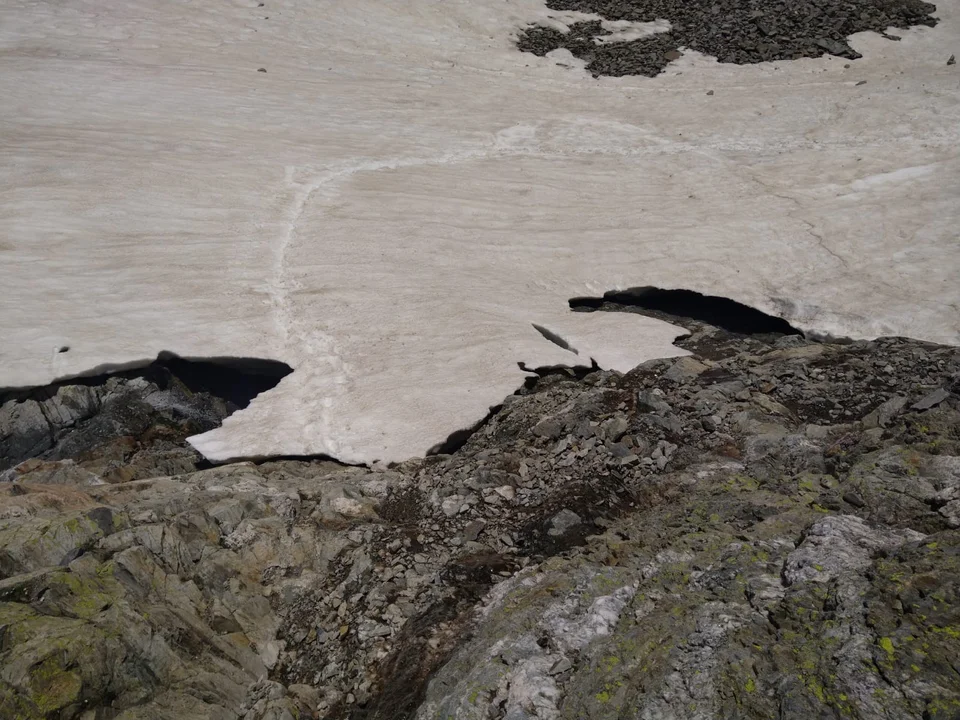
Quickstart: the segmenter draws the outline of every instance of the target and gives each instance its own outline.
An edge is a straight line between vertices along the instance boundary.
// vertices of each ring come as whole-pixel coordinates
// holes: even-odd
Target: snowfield
[[[960,50],[960,7],[941,2],[938,27],[896,31],[899,43],[865,32],[851,40],[864,59],[823,58],[736,67],[688,52],[658,77],[591,78],[568,53],[541,58],[515,50],[515,32],[530,22],[561,21],[538,0],[269,0],[157,0],[4,0],[0,10],[0,386],[34,385],[112,365],[141,362],[166,349],[186,357],[239,356],[281,359],[296,370],[214,431],[191,441],[210,459],[325,453],[349,462],[394,461],[423,453],[455,430],[471,425],[522,382],[525,366],[590,364],[626,370],[649,358],[683,354],[670,343],[682,329],[637,315],[572,313],[567,299],[649,284],[731,297],[816,332],[861,338],[893,334],[953,344],[960,342],[960,68],[946,61]],[[576,353],[544,339],[536,324],[564,339]]]

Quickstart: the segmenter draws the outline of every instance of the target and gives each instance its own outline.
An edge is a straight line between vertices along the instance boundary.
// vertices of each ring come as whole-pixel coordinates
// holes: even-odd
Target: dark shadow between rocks
[[[503,404],[491,407],[487,414],[479,421],[470,427],[457,430],[449,434],[447,438],[441,442],[434,445],[426,452],[426,456],[443,455],[449,455],[454,453],[464,446],[468,441],[470,437],[483,427],[490,419],[500,411]]]
[[[572,365],[540,366],[536,368],[530,368],[523,363],[517,363],[521,370],[529,374],[525,380],[523,386],[513,394],[518,395],[534,390],[544,379],[559,376],[565,379],[581,380],[600,369],[595,360],[591,359],[591,365]]]
[[[182,358],[171,353],[161,353],[156,362],[164,366],[193,392],[207,392],[233,403],[239,408],[246,408],[255,396],[273,388],[285,377],[293,372],[293,368],[283,362],[254,358],[226,357],[198,359]]]
[[[569,300],[571,309],[583,311],[599,310],[606,302],[703,322],[737,334],[749,335],[768,334],[802,335],[803,333],[782,318],[766,314],[761,311],[725,297],[705,295],[694,291],[679,289],[663,289],[650,286],[609,292],[601,298],[580,297]]]
[[[251,463],[255,465],[263,465],[269,463],[277,463],[292,462],[310,464],[330,463],[340,468],[366,468],[377,464],[379,460],[374,460],[370,463],[349,463],[327,454],[320,453],[304,455],[246,455],[228,458],[222,460],[212,461],[205,459],[197,464],[197,469],[205,469],[242,462]]]
[[[0,405],[13,400],[22,401],[28,399],[40,400],[53,397],[59,388],[70,385],[93,387],[103,385],[113,377],[128,379],[141,377],[163,388],[167,387],[171,375],[177,378],[192,392],[206,392],[234,404],[238,409],[246,408],[254,397],[274,387],[285,377],[293,372],[293,368],[283,362],[257,358],[230,357],[184,358],[167,351],[163,351],[154,359],[118,365],[101,365],[86,373],[59,379],[47,385],[0,388]]]
[[[253,358],[230,357],[189,359],[164,351],[155,360],[129,364],[103,372],[91,372],[42,386],[0,389],[0,472],[28,460],[76,460],[111,482],[124,482],[149,472],[161,474],[189,471],[211,465],[186,444],[188,437],[218,428],[226,417],[249,404],[254,397],[274,387],[294,370],[282,362]]]

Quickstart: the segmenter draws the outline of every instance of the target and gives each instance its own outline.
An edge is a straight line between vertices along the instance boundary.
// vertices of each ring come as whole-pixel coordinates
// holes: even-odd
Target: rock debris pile
[[[566,32],[547,25],[534,25],[523,30],[518,39],[518,49],[541,56],[563,47],[585,62],[587,70],[595,76],[657,75],[686,48],[717,58],[720,62],[742,64],[815,57],[829,54],[851,59],[861,56],[846,43],[849,36],[862,31],[875,31],[895,40],[900,38],[886,33],[890,27],[905,28],[918,25],[935,26],[935,5],[917,0],[804,0],[785,2],[726,0],[547,0],[547,6],[554,11],[575,11],[597,15],[603,19],[573,22]],[[648,23],[658,20],[669,20],[671,30],[627,41],[603,40],[614,33],[612,22]]]

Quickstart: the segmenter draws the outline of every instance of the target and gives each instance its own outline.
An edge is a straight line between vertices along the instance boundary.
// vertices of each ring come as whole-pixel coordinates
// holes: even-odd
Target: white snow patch
[[[597,44],[606,44],[620,42],[628,42],[660,33],[669,32],[672,26],[669,21],[662,19],[650,22],[634,22],[626,20],[612,21],[603,21],[601,24],[604,29],[611,31],[611,34],[594,38]]]
[[[945,64],[960,38],[957,7],[942,5],[938,27],[899,31],[900,43],[865,32],[852,40],[865,58],[849,64],[832,57],[734,67],[687,52],[663,77],[600,78],[515,50],[516,31],[553,14],[538,0],[334,0],[325,3],[279,0],[259,10],[254,3],[71,0],[6,0],[0,11],[0,275],[5,301],[0,317],[0,386],[42,384],[105,364],[140,361],[166,349],[184,356],[254,356],[285,361],[296,371],[215,430],[192,440],[210,458],[328,453],[347,461],[399,460],[424,452],[457,428],[469,427],[523,379],[517,365],[570,364],[572,354],[531,330],[540,324],[602,366],[625,370],[649,358],[681,354],[671,343],[681,329],[636,315],[570,313],[568,298],[643,285],[687,288],[786,314],[795,325],[845,337],[899,334],[948,343],[960,342],[960,251],[955,241],[960,212],[960,120],[956,67]]]

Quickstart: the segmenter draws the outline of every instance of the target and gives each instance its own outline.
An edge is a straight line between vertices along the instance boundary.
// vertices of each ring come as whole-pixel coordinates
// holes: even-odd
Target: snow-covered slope
[[[955,344],[960,338],[960,158],[960,70],[945,61],[960,50],[960,11],[943,2],[938,27],[899,31],[900,43],[863,33],[852,41],[863,60],[821,59],[733,67],[687,53],[658,78],[590,78],[574,61],[519,53],[512,44],[517,29],[551,14],[538,0],[265,0],[115,0],[5,0],[0,18],[0,386],[39,384],[106,364],[137,362],[166,349],[184,356],[254,356],[284,360],[297,371],[194,444],[209,457],[327,453],[349,461],[396,460],[423,452],[454,430],[471,424],[522,381],[518,361],[531,366],[590,362],[623,369],[650,358],[680,353],[670,342],[681,330],[637,315],[572,314],[567,298],[634,286],[682,287],[734,298],[819,332],[860,337],[894,333]],[[578,357],[543,338],[534,323],[566,339]]]

